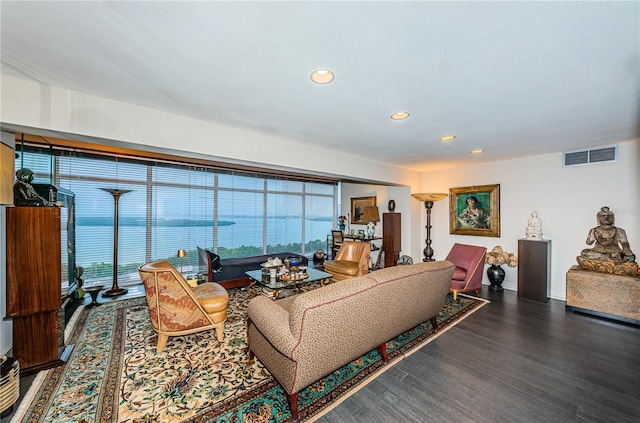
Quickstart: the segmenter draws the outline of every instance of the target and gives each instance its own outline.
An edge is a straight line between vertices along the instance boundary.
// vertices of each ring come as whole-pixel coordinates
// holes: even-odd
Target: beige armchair
[[[215,329],[218,341],[222,341],[229,297],[227,291],[217,283],[207,282],[192,288],[188,284],[182,275],[165,259],[139,266],[139,273],[144,285],[149,311],[150,318],[153,328],[158,334],[157,353],[162,352],[168,340],[168,336],[174,336],[185,335],[211,329]]]
[[[333,275],[333,280],[342,280],[362,276],[368,273],[371,248],[369,242],[344,241],[333,260],[325,261],[324,266],[325,271]]]

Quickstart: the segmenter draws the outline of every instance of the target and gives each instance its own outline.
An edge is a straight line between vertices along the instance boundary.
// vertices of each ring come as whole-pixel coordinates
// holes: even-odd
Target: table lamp
[[[426,246],[424,250],[424,256],[423,262],[434,261],[432,257],[434,253],[433,249],[431,247],[431,237],[430,233],[431,227],[431,212],[434,202],[438,201],[448,196],[448,194],[444,193],[416,193],[411,196],[419,201],[423,201],[425,205],[427,215],[426,236]]]
[[[177,257],[181,258],[180,259],[180,273],[182,273],[182,262],[184,257],[186,257],[186,253],[184,249],[179,249],[177,253]]]
[[[376,223],[380,221],[379,211],[377,206],[366,206],[363,212],[363,216],[362,220],[367,222],[367,234],[369,238],[374,237],[375,231]]]

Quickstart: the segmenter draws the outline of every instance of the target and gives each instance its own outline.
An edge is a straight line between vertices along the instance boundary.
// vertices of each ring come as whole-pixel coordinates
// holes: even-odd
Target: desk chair
[[[332,230],[331,233],[332,238],[331,251],[331,255],[332,259],[335,259],[337,253],[344,241],[343,234],[344,233],[340,230]]]

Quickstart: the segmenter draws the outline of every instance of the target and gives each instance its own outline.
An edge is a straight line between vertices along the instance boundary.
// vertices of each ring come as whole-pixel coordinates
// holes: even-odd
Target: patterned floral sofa
[[[256,356],[278,381],[286,392],[293,417],[298,420],[297,395],[299,391],[337,369],[376,348],[385,362],[388,361],[385,343],[400,334],[428,320],[437,329],[436,317],[443,308],[455,267],[450,261],[436,261],[382,269],[363,276],[342,281],[311,291],[276,301],[261,296],[251,299],[248,308],[248,340],[250,357]]]

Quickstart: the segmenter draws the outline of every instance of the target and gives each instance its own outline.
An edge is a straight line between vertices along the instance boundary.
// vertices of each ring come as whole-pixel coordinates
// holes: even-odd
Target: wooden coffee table
[[[252,288],[255,284],[273,291],[272,299],[277,300],[284,291],[290,290],[293,292],[300,292],[300,286],[318,281],[323,287],[331,281],[332,275],[328,273],[308,267],[306,272],[309,276],[303,279],[283,280],[278,276],[275,281],[272,281],[268,275],[263,275],[261,270],[248,271],[244,273],[249,277],[250,281],[248,288],[249,291],[254,297],[258,292]]]

